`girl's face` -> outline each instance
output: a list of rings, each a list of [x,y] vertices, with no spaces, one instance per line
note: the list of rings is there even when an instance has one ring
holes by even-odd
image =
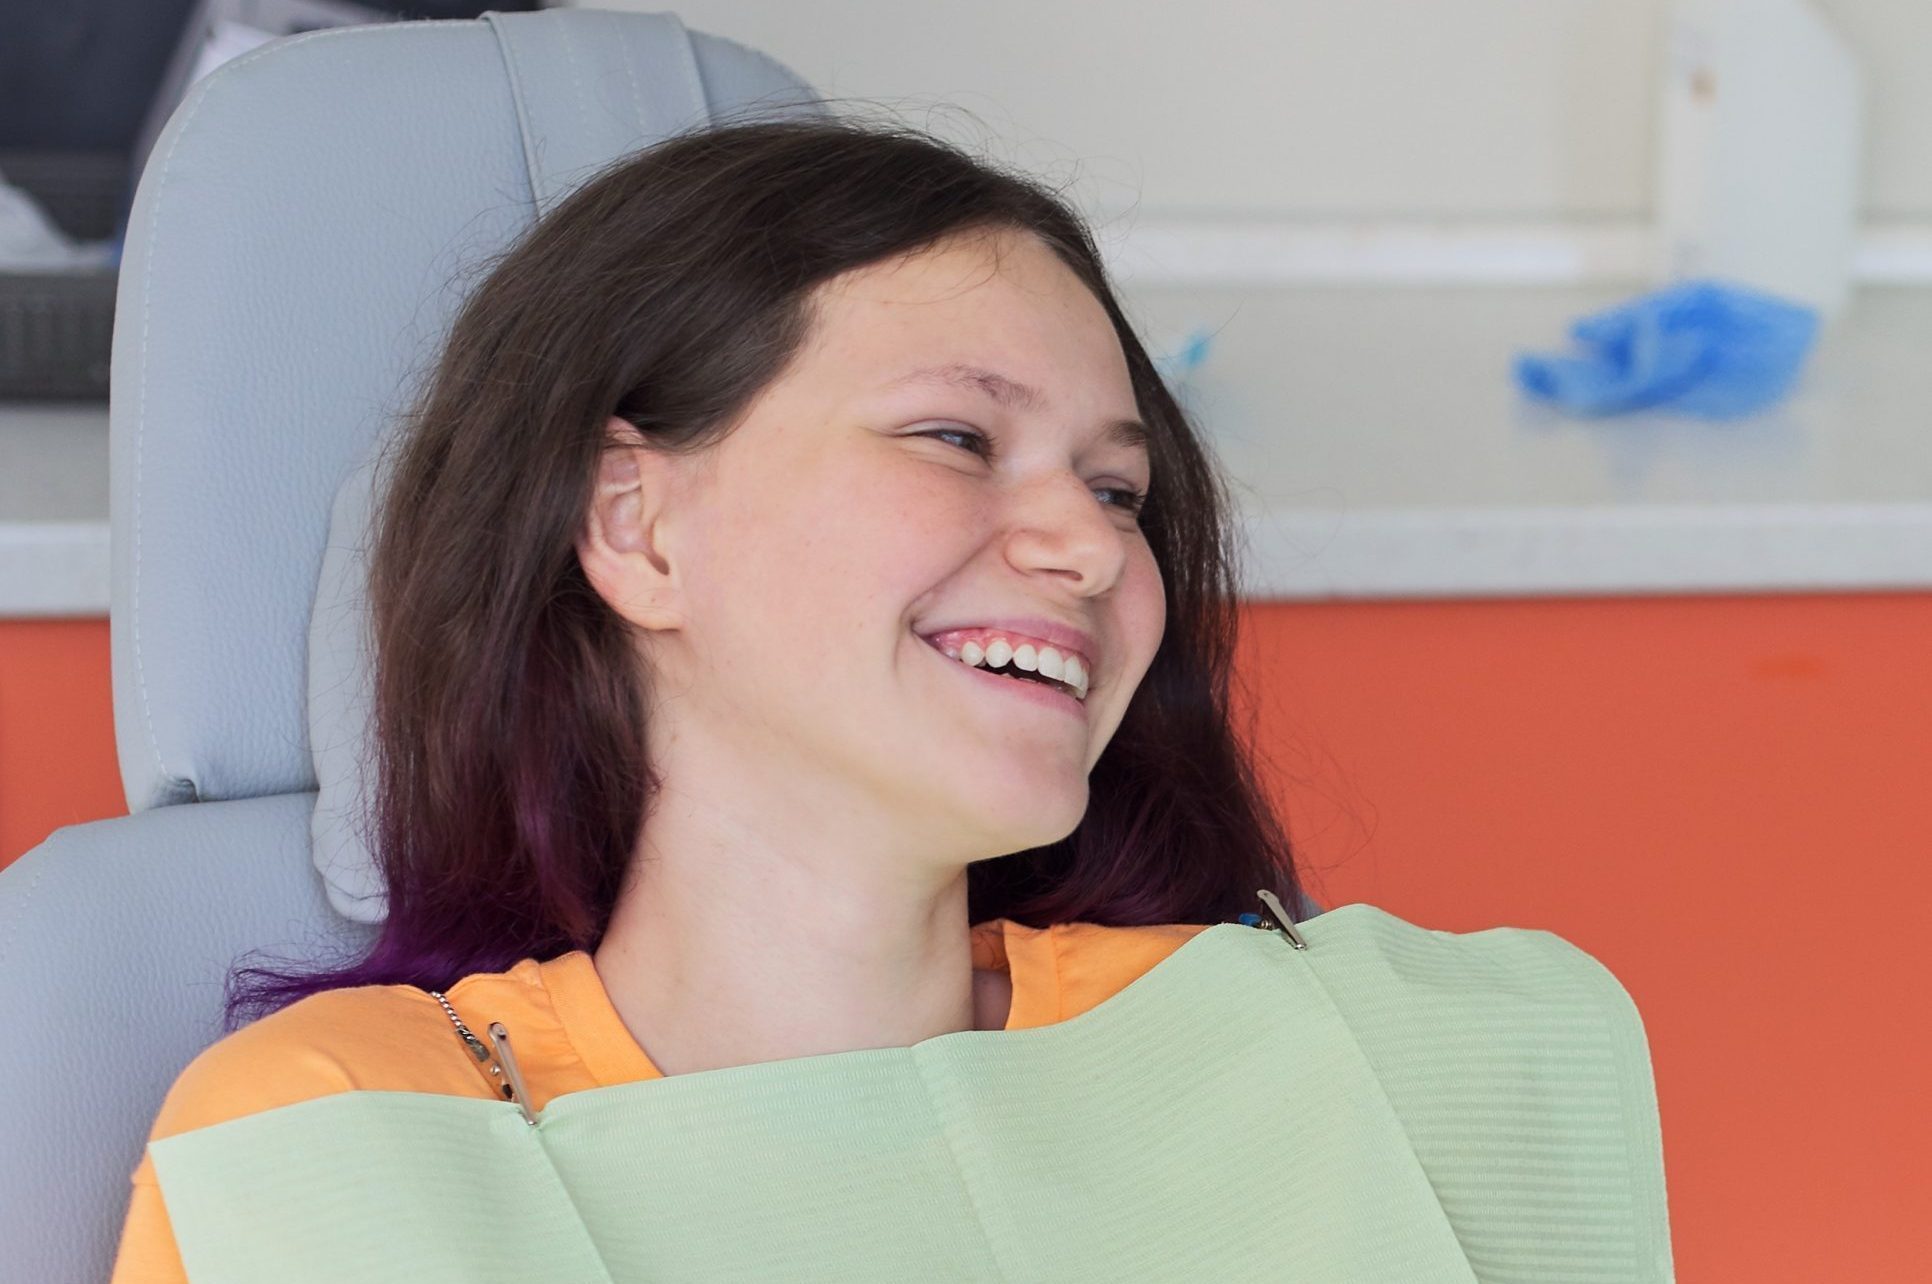
[[[959,863],[1061,840],[1087,808],[1087,779],[1156,653],[1164,628],[1164,584],[1133,510],[1133,494],[1149,488],[1149,455],[1109,429],[1138,415],[1124,354],[1101,306],[1044,245],[1027,235],[968,238],[839,277],[818,291],[814,336],[726,439],[694,465],[640,454],[639,530],[648,531],[652,552],[585,561],[603,596],[639,623],[653,699],[650,751],[672,789],[710,793],[720,780],[747,808]],[[1090,685],[1083,705],[1038,700],[1044,688],[971,670],[926,639],[937,631],[1027,616],[1085,631]]]

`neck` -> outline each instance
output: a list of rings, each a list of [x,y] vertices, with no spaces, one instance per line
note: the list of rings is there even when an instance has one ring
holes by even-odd
[[[923,903],[882,905],[869,912],[850,884],[805,877],[789,888],[766,874],[734,886],[725,861],[641,861],[634,867],[647,873],[628,886],[592,959],[617,1013],[660,1073],[668,1075],[869,1048],[904,1047],[947,1032],[1004,1028],[1011,1007],[1011,979],[1005,971],[973,969],[964,869]],[[719,905],[753,907],[750,913],[719,913]],[[680,877],[689,867],[703,872],[697,878]]]

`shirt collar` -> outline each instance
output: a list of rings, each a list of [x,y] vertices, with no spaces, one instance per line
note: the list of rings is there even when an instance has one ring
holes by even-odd
[[[618,1014],[588,951],[575,950],[539,964],[540,978],[572,1047],[598,1085],[608,1085],[663,1077]],[[1009,971],[1012,982],[1012,1001],[1006,1031],[1050,1024],[1060,1019],[1061,1000],[1056,937],[1052,928],[1031,928],[1004,918],[993,918],[971,927],[972,966],[976,969]]]

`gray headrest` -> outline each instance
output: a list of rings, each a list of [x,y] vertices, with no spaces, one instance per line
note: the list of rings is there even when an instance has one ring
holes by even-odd
[[[367,522],[349,492],[436,350],[480,263],[500,250],[589,173],[615,157],[723,115],[784,115],[820,111],[811,89],[776,61],[725,39],[685,29],[675,14],[559,9],[458,21],[405,22],[322,30],[276,41],[223,65],[193,87],[158,138],[136,192],[118,288],[110,409],[112,643],[118,752],[129,809],[319,789],[339,805],[362,758],[341,736],[364,716],[368,685],[348,670],[359,626],[362,531],[330,527]],[[368,862],[319,821],[317,849],[339,910],[372,919]],[[317,689],[309,692],[305,640],[317,638]],[[311,723],[327,732],[312,759]]]

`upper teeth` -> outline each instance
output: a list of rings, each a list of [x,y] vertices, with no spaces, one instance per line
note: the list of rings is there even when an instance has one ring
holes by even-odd
[[[970,666],[996,668],[1011,663],[1018,668],[1064,682],[1078,700],[1085,700],[1090,679],[1078,655],[1064,655],[1053,647],[1040,647],[1024,642],[1016,647],[1003,637],[995,637],[984,647],[977,641],[969,640],[956,649],[948,647],[944,653]]]

